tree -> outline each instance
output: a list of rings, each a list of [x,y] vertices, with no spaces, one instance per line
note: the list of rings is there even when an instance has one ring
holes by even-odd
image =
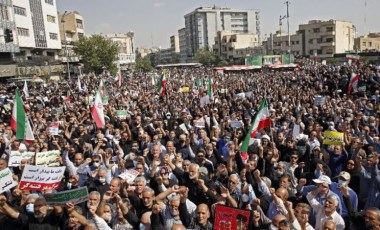
[[[137,71],[148,72],[152,70],[153,68],[150,61],[146,58],[138,58],[135,63],[135,70]]]
[[[209,51],[206,47],[205,49],[201,49],[196,52],[195,55],[196,60],[200,63],[206,66],[214,65],[216,61],[216,56],[215,52],[211,51]]]
[[[100,35],[93,35],[90,37],[83,37],[75,44],[74,51],[77,55],[81,56],[81,59],[87,71],[93,71],[100,74],[103,70],[105,68],[113,74],[116,73],[117,69],[115,62],[117,59],[117,55],[119,51],[119,45],[116,43]]]

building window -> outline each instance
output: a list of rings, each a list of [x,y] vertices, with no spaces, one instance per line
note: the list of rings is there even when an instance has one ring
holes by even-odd
[[[362,42],[362,46],[366,47],[364,46],[366,46],[366,42]]]
[[[320,28],[314,28],[313,31],[315,33],[319,33],[320,32]]]
[[[322,43],[322,39],[321,38],[317,38],[317,42],[318,44]]]
[[[56,33],[49,33],[49,36],[51,40],[58,40],[58,34]]]
[[[326,42],[333,42],[335,40],[332,38],[326,38]]]
[[[84,37],[84,34],[82,33],[78,33],[78,37],[79,39]]]
[[[372,42],[369,42],[369,47],[372,47]]]
[[[17,27],[17,32],[19,37],[20,36],[29,37],[29,29],[25,28],[23,28]]]
[[[309,39],[309,44],[313,44],[313,39]]]
[[[49,15],[47,15],[47,21],[50,22],[55,23],[56,19],[56,17]]]
[[[326,32],[333,32],[333,27],[326,27]]]
[[[7,6],[1,5],[0,6],[0,16],[2,20],[9,20],[9,15]]]
[[[54,5],[54,4],[53,0],[45,0],[45,3],[52,5]]]
[[[14,13],[18,15],[26,16],[26,9],[21,7],[15,6],[13,6],[14,10]]]
[[[83,29],[83,21],[79,19],[76,19],[76,22],[77,28]]]

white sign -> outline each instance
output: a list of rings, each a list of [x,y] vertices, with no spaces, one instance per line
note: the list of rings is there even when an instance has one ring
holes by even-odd
[[[241,128],[242,127],[242,123],[238,120],[234,120],[233,122],[232,120],[230,124],[232,128]]]
[[[194,122],[194,126],[198,128],[205,128],[205,122],[203,118],[198,119],[200,120],[195,120]]]
[[[50,167],[42,166],[26,165],[23,172],[19,185],[19,190],[27,190],[40,191],[52,189],[53,190],[58,188],[60,184],[62,178],[66,167],[65,166],[61,167]]]
[[[5,169],[0,171],[0,193],[4,193],[2,192],[7,191],[12,188],[16,186],[17,186],[17,182],[14,181],[12,177],[12,173],[9,168],[7,168]]]
[[[201,98],[200,99],[200,107],[203,107],[210,102],[209,96],[207,95]]]
[[[60,156],[60,151],[58,150],[51,150],[53,151],[40,152],[36,153],[36,165],[40,165],[55,166],[59,166],[60,164],[59,158]]]
[[[21,153],[18,151],[11,151],[11,152],[8,164],[9,167],[18,167],[23,159],[30,160],[35,156],[35,152],[25,152]]]
[[[59,122],[51,122],[48,128],[47,127],[47,132],[48,132],[52,135],[58,135],[59,133]]]
[[[188,130],[187,129],[185,124],[184,123],[179,126],[181,129],[182,130],[187,134],[189,134]]]
[[[138,176],[139,172],[133,169],[131,169],[117,176],[119,177],[126,180],[128,182],[126,183],[132,184],[137,176]]]

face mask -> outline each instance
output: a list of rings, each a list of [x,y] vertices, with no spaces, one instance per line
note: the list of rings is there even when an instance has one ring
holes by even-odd
[[[27,204],[26,207],[25,206],[27,212],[30,213],[34,213],[34,204]]]
[[[72,188],[72,183],[68,182],[70,183],[67,183],[67,188],[70,189]]]
[[[104,184],[106,180],[104,179],[106,178],[99,178],[99,182],[103,184]]]
[[[98,166],[99,168],[100,163],[99,162],[95,162],[94,161],[93,166],[97,168]]]
[[[338,181],[339,186],[345,186],[343,187],[347,186],[347,183],[344,181],[340,179]]]
[[[242,202],[246,203],[247,202],[249,201],[249,196],[247,194],[243,194],[242,197]]]

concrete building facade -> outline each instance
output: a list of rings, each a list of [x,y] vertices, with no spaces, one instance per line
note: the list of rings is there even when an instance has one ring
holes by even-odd
[[[230,31],[236,34],[258,34],[260,37],[260,11],[252,9],[245,10],[241,9],[236,9],[216,7],[200,7],[185,15],[186,40],[187,56],[189,57],[193,57],[196,51],[203,48],[212,49],[214,44],[214,39],[217,35],[217,31]]]
[[[359,52],[372,51],[380,51],[380,33],[371,33],[365,36],[361,36],[357,38],[355,38],[354,45],[354,50]]]
[[[231,60],[238,58],[244,57],[248,54],[252,53],[252,48],[259,46],[259,36],[256,34],[236,34],[230,31],[218,31],[217,35],[215,38],[215,43],[213,47],[213,51],[221,58],[225,60]]]
[[[136,57],[135,58],[134,37],[134,32],[131,31],[125,34],[111,34],[105,35],[105,37],[119,44],[119,50],[117,63],[118,67],[122,69],[123,70],[129,65],[136,62],[135,61]]]
[[[15,17],[17,36],[20,49],[20,52],[16,54],[16,59],[21,60],[31,60],[35,58],[47,57],[48,59],[57,60],[59,51],[62,47],[59,31],[59,23],[56,2],[55,0],[31,0],[27,1],[23,0],[13,0],[13,5]]]

